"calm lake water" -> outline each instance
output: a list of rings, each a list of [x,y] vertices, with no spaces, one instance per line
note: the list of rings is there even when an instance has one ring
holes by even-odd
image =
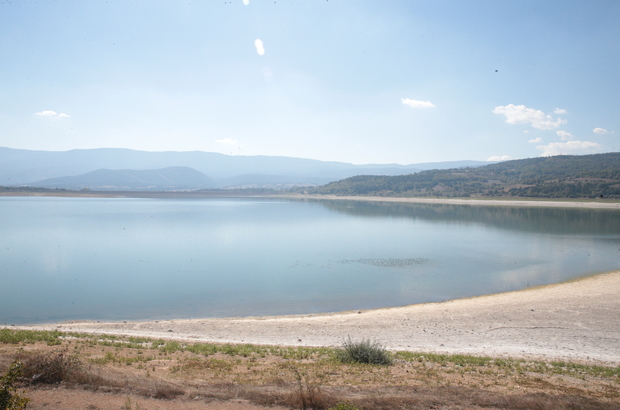
[[[487,207],[448,205],[369,203],[350,201],[300,201],[277,199],[120,199],[0,197],[0,324],[19,324],[80,319],[106,320],[183,318],[312,313],[406,305],[507,291],[565,280],[594,273],[620,269],[620,212],[611,210]]]

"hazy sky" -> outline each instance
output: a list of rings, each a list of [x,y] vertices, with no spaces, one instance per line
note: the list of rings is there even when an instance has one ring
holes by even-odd
[[[620,150],[620,1],[485,1],[241,0],[225,1],[167,0],[47,1],[5,0],[0,2],[0,146],[41,150],[116,147],[153,151],[210,151],[236,155],[277,155],[360,163],[408,163],[500,157],[523,158],[543,155],[606,152]]]

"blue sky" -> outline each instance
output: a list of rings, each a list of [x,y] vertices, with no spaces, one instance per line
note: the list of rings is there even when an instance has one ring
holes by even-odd
[[[236,155],[277,155],[359,163],[410,163],[468,159],[479,160],[618,151],[620,147],[620,2],[616,1],[349,1],[334,0],[128,1],[0,1],[0,146],[41,150],[117,147],[151,151],[208,151]]]

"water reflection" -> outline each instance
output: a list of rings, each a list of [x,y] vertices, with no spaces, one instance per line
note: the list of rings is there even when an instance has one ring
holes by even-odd
[[[499,292],[565,280],[582,275],[620,268],[620,230],[617,211],[534,208],[479,207],[443,205],[253,199],[179,200],[42,198],[0,198],[0,324],[41,322],[75,319],[111,320],[292,314],[362,309],[435,301]]]
[[[418,219],[431,222],[462,224],[481,224],[502,229],[565,235],[615,235],[620,233],[620,210],[604,209],[591,209],[532,207],[484,206],[440,204],[402,203],[386,202],[370,202],[339,200],[317,200],[316,202],[331,210],[352,215],[368,217],[381,217]]]

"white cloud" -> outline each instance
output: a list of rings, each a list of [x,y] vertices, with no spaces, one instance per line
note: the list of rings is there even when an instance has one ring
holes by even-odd
[[[593,132],[599,134],[605,134],[609,133],[609,131],[605,129],[602,128],[598,128],[598,127],[594,129]]]
[[[526,134],[530,132],[529,130],[524,130],[523,133],[527,133]]]
[[[569,141],[564,143],[558,142],[554,142],[547,145],[542,145],[535,147],[538,149],[543,151],[541,156],[550,156],[566,154],[574,154],[587,153],[599,151],[602,147],[600,144],[587,141]]]
[[[565,131],[559,130],[561,131],[557,131],[556,134],[561,137],[562,140],[571,140],[575,137],[573,135]]]
[[[560,126],[568,121],[560,118],[554,120],[552,116],[548,115],[541,111],[532,108],[528,108],[523,105],[518,105],[510,104],[506,106],[499,106],[494,109],[492,113],[505,115],[507,124],[525,124],[530,123],[532,127],[543,130],[549,130]]]
[[[58,115],[57,114],[55,111],[48,110],[44,111],[35,113],[35,115],[51,117],[54,116]]]
[[[487,161],[506,161],[514,159],[512,157],[507,155],[502,155],[504,156],[492,156],[487,159]]]
[[[243,0],[243,4],[245,5],[249,5],[250,1],[251,0]]]
[[[39,112],[35,113],[35,115],[47,117],[58,118],[68,118],[71,116],[64,113],[57,114],[55,111],[51,110],[46,110]]]
[[[239,141],[229,138],[223,138],[225,139],[217,140],[215,142],[223,144],[237,144],[238,142]]]
[[[262,40],[258,39],[256,39],[254,43],[257,53],[262,56],[263,55],[265,54],[265,49]]]
[[[567,112],[567,110],[565,109],[556,108],[554,111],[555,114],[566,114]]]
[[[433,108],[437,107],[434,104],[429,101],[414,100],[407,98],[401,98],[402,103],[409,106],[413,108]]]
[[[539,137],[538,138],[532,139],[527,142],[531,143],[542,143],[543,141],[543,139]]]

